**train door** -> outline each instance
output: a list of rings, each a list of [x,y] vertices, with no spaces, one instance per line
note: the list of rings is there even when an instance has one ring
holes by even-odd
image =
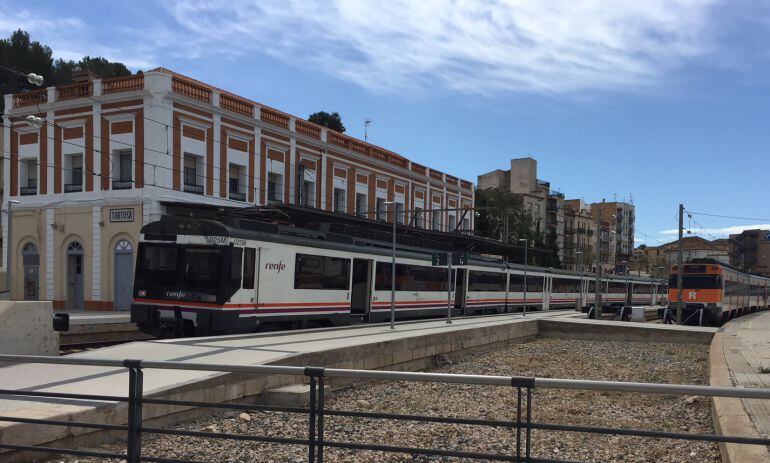
[[[628,305],[632,305],[633,303],[633,283],[627,281],[626,284],[626,299],[625,304]]]
[[[365,316],[369,314],[371,301],[372,275],[373,261],[368,259],[363,259],[353,258],[353,265],[352,286],[351,303],[351,313]]]
[[[245,297],[256,306],[258,305],[258,283],[259,277],[257,269],[259,269],[259,249],[250,247],[245,247],[243,253],[242,287],[245,291]]]
[[[465,306],[466,292],[466,287],[465,283],[468,270],[466,269],[456,269],[455,293],[455,297],[454,304],[455,311],[463,312]]]
[[[542,298],[542,310],[549,310],[550,304],[550,297],[552,286],[552,276],[547,276],[543,277]]]

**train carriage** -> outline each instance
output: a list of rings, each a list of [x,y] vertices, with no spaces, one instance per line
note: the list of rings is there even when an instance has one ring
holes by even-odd
[[[683,265],[682,282],[683,322],[693,324],[721,324],[734,317],[760,310],[768,310],[768,287],[770,279],[745,273],[723,263],[709,259],[695,259]],[[679,293],[678,289],[679,271],[678,266],[672,266],[668,288],[668,306],[675,314]]]
[[[395,282],[395,314],[397,319],[442,316],[452,309],[456,316],[522,310],[524,303],[524,266],[504,263],[497,259],[479,256],[449,270],[446,266],[432,266],[431,253],[435,250],[402,246],[396,253],[395,281],[393,280],[392,249],[387,243],[354,241],[349,237],[236,217],[215,220],[165,215],[161,220],[143,226],[137,262],[131,318],[142,331],[161,336],[183,336],[251,332],[263,327],[321,326],[390,319],[391,293]],[[528,309],[573,308],[576,302],[586,298],[580,276],[572,272],[527,266],[526,305]]]

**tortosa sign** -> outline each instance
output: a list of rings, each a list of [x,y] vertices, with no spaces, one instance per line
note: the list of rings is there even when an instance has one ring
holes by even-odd
[[[110,222],[133,222],[135,219],[134,212],[134,208],[122,208],[120,209],[110,209]]]

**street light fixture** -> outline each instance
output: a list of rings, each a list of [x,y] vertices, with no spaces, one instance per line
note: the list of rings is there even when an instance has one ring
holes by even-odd
[[[524,248],[524,276],[523,299],[523,311],[522,313],[523,317],[526,316],[527,306],[527,275],[528,253],[528,239],[519,239],[518,242],[523,242],[525,247]]]
[[[396,201],[385,201],[384,205],[392,205],[393,209],[392,220],[393,225],[392,232],[392,253],[391,276],[391,307],[390,328],[395,330],[395,308],[396,266],[396,205]]]

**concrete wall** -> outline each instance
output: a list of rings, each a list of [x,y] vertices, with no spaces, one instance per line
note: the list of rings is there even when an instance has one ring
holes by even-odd
[[[609,321],[599,321],[580,319],[563,320],[549,319],[539,319],[539,336],[568,339],[612,341],[621,342],[645,342],[656,343],[660,342],[709,345],[717,329],[705,327],[688,327],[672,325],[643,324]]]
[[[59,347],[58,333],[54,332],[52,322],[53,314],[51,302],[31,301],[0,301],[0,353],[7,354],[34,355],[58,355]]]

